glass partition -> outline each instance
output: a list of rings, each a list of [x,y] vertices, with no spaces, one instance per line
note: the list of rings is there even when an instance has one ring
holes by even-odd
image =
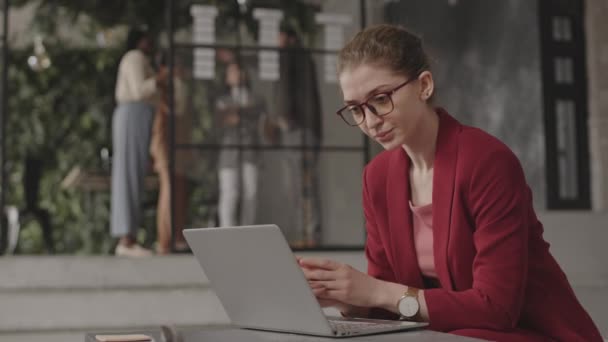
[[[336,77],[335,62],[337,52],[349,34],[360,28],[360,1],[347,1],[348,6],[337,6],[337,2],[223,2],[217,5],[201,1],[176,1],[175,6],[183,13],[188,7],[192,18],[174,24],[178,29],[170,36],[174,68],[174,112],[172,129],[174,140],[170,147],[174,157],[173,169],[174,181],[186,183],[187,194],[178,189],[172,194],[175,205],[186,198],[188,210],[183,212],[173,205],[173,222],[185,222],[185,227],[202,227],[274,223],[280,226],[293,248],[320,249],[362,248],[365,238],[360,195],[362,170],[367,158],[367,143],[359,130],[345,125],[335,112],[341,106],[342,100]]]

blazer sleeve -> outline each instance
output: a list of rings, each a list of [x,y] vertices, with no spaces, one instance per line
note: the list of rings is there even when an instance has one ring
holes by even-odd
[[[379,279],[391,282],[396,282],[396,278],[389,263],[376,221],[371,197],[369,193],[367,184],[368,166],[363,171],[363,204],[367,236],[366,235],[365,252],[368,265],[367,267],[369,275]],[[369,317],[380,319],[395,319],[399,316],[384,309],[376,308],[371,308],[369,312]]]
[[[368,190],[366,178],[368,173],[368,168],[366,167],[363,173],[363,204],[365,219],[366,231],[367,233],[365,245],[365,252],[368,264],[367,266],[369,275],[382,280],[391,281],[396,281],[386,255],[384,248],[375,220],[372,202]]]
[[[478,328],[498,330],[509,330],[517,325],[523,304],[525,285],[527,280],[529,216],[531,208],[531,195],[518,159],[507,147],[495,150],[480,157],[470,172],[470,183],[464,195],[475,224],[473,239],[476,250],[473,265],[473,288],[462,291],[451,291],[443,289],[432,289],[424,291],[430,319],[430,328],[441,331],[448,331],[461,328]]]

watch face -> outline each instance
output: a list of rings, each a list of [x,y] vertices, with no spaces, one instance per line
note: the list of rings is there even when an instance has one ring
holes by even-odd
[[[419,304],[417,300],[413,297],[406,297],[401,300],[400,300],[398,309],[399,309],[400,314],[408,318],[414,317],[418,312],[419,310]]]

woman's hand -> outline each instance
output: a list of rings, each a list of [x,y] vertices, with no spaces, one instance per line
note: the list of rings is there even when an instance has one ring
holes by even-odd
[[[381,293],[384,282],[359,271],[348,265],[331,260],[315,258],[298,258],[299,264],[303,271],[305,276],[308,281],[313,292],[322,306],[335,306],[339,308],[349,305],[368,308],[378,306]]]

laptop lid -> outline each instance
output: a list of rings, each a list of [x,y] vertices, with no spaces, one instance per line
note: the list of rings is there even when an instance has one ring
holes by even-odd
[[[252,226],[188,229],[184,231],[184,236],[233,324],[242,327],[277,331],[296,332],[308,334],[332,336],[333,332],[324,314],[297,263],[296,259],[277,225],[258,225]]]

